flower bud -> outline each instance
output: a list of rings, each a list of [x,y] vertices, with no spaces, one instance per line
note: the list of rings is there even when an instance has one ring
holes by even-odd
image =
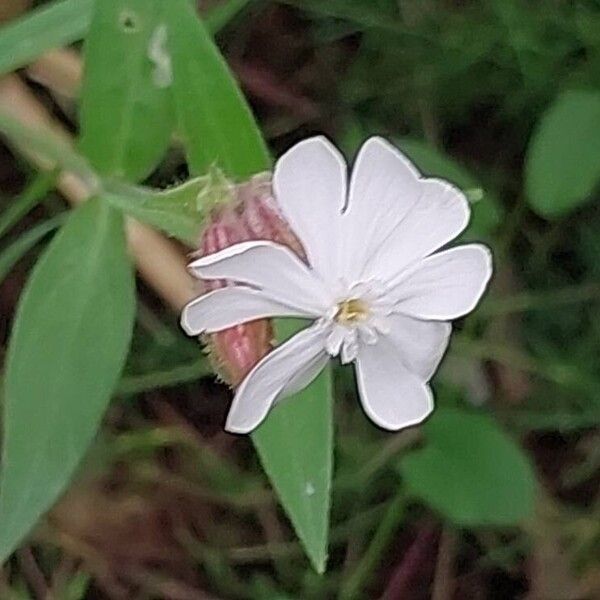
[[[194,256],[199,257],[214,253],[237,243],[254,240],[269,240],[287,246],[305,260],[305,254],[301,244],[284,219],[273,196],[270,173],[263,173],[255,176],[245,183],[229,186],[221,196],[224,200],[213,202],[208,219],[208,223],[201,235],[199,249]],[[210,356],[220,377],[231,386],[237,386],[249,372],[273,347],[273,329],[270,319],[259,319],[211,334],[206,338]],[[202,281],[204,292],[235,284],[225,280]]]

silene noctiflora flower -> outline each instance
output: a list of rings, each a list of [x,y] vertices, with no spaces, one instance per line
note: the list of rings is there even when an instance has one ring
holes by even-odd
[[[243,241],[204,255],[190,263],[191,272],[201,280],[236,282],[202,295],[184,307],[181,322],[188,335],[219,332],[250,321],[289,316],[310,319],[312,324],[262,357],[238,385],[225,427],[231,432],[248,433],[260,424],[275,403],[309,385],[333,356],[355,366],[361,403],[368,416],[378,425],[392,431],[422,422],[434,408],[429,383],[446,349],[451,331],[451,321],[472,311],[481,297],[492,274],[491,254],[484,245],[471,244],[440,250],[463,231],[469,221],[469,205],[463,193],[444,180],[424,177],[402,153],[382,138],[370,138],[360,150],[349,178],[343,156],[325,137],[314,137],[298,143],[278,160],[272,178],[273,194],[280,212],[301,244],[305,256],[284,241],[259,240]]]

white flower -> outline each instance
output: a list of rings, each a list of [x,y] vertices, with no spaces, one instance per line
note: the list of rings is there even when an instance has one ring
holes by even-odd
[[[490,251],[482,245],[470,244],[434,253],[460,234],[469,221],[469,204],[460,190],[439,179],[424,178],[404,155],[381,138],[370,138],[360,150],[349,182],[344,159],[325,137],[316,137],[300,142],[278,160],[273,177],[274,194],[286,218],[306,249],[308,266],[286,247],[267,241],[243,242],[192,262],[190,268],[199,279],[231,279],[240,285],[209,292],[188,304],[182,314],[182,326],[190,336],[218,331],[250,320],[284,316],[307,317],[315,322],[262,358],[238,388],[225,426],[231,432],[246,433],[258,426],[276,402],[310,384],[331,357],[340,356],[342,362],[355,364],[360,397],[366,414],[378,425],[392,431],[421,422],[434,408],[429,382],[447,347],[451,329],[450,321],[473,310],[482,295],[492,272]]]

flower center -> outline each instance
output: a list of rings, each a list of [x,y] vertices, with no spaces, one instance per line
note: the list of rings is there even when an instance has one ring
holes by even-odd
[[[370,315],[370,311],[368,305],[362,300],[358,298],[351,298],[338,303],[337,306],[337,310],[334,316],[334,320],[341,325],[354,325],[366,321]]]

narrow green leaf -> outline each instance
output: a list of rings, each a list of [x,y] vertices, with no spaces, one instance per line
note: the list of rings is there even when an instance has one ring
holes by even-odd
[[[46,51],[75,42],[83,37],[89,26],[95,0],[60,0],[48,4],[27,14],[21,18],[0,28],[0,76],[26,65]]]
[[[330,368],[326,368],[312,384],[274,408],[265,421],[252,435],[253,440],[264,468],[275,488],[315,569],[321,574],[325,571],[327,556],[331,487],[333,464],[332,450],[333,446],[332,379]],[[287,339],[299,329],[297,319],[286,319],[277,321],[278,340]]]
[[[106,198],[112,205],[118,207],[137,219],[165,232],[194,247],[198,242],[201,226],[206,213],[215,204],[226,200],[230,192],[230,184],[217,169],[211,169],[207,175],[191,179],[180,185],[158,192],[149,188],[128,186],[113,182],[105,182]]]
[[[27,230],[14,241],[0,252],[0,282],[2,282],[18,261],[49,233],[64,223],[64,215],[58,215],[58,216],[43,222]]]
[[[421,140],[405,138],[395,140],[400,150],[401,148],[426,176],[437,177],[450,181],[463,191],[467,197],[471,206],[471,219],[462,239],[488,239],[502,220],[502,209],[497,199],[491,194],[483,189],[467,169],[446,154]]]
[[[106,193],[105,198],[111,205],[122,210],[139,221],[147,224],[190,245],[197,244],[202,221],[203,213],[197,210],[195,200],[191,194],[188,198],[167,192],[156,192],[152,190],[135,189],[137,190],[128,190],[121,193],[116,192]]]
[[[127,253],[121,214],[100,199],[93,199],[75,210],[35,267],[23,293],[17,312],[8,351],[4,391],[2,472],[0,478],[0,563],[4,560],[66,487],[97,429],[107,404],[117,384],[127,353],[133,324],[135,303],[133,271]]]
[[[592,194],[600,182],[600,93],[589,91],[569,91],[560,95],[542,118],[532,138],[527,152],[525,170],[527,196],[531,206],[539,215],[552,219],[565,215],[582,205]]]
[[[488,416],[452,409],[438,409],[424,427],[426,442],[425,448],[416,450],[404,457],[401,466],[401,472],[410,492],[419,497],[433,508],[458,525],[466,526],[489,525],[515,525],[530,516],[533,511],[535,484],[533,469],[523,451]]]
[[[187,153],[190,170],[199,175],[214,163],[229,176],[242,179],[269,168],[270,160],[266,146],[245,100],[234,80],[223,58],[214,44],[206,28],[198,18],[192,6],[185,0],[172,0],[169,10],[165,11],[165,18],[168,24],[167,46],[172,61],[173,75],[172,87],[179,129]]]
[[[210,376],[212,372],[211,366],[206,356],[202,356],[200,360],[192,363],[179,365],[163,370],[150,372],[146,374],[127,375],[123,377],[117,389],[117,393],[121,396],[130,396],[138,394],[142,392],[168,387],[172,387],[186,383],[190,383],[196,381],[200,378]]]
[[[85,47],[85,69],[81,108],[81,148],[99,173],[137,181],[144,178],[155,168],[167,149],[174,124],[169,88],[172,83],[171,61],[166,48],[167,28],[162,18],[164,3],[160,0],[104,0],[97,5]]]

